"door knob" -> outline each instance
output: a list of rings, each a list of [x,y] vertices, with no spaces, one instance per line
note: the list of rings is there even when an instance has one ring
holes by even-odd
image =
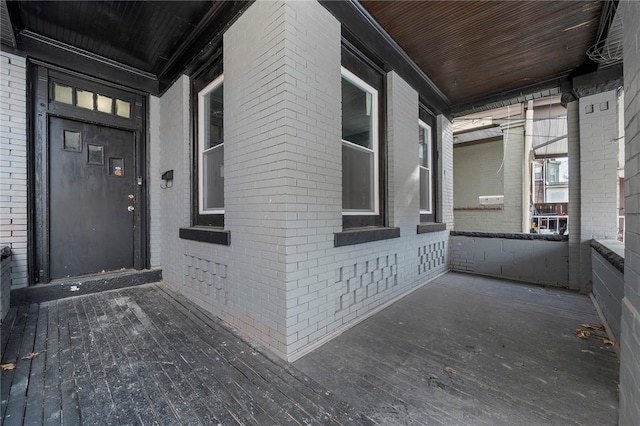
[[[135,210],[135,207],[133,206],[128,206],[127,209],[130,213],[131,212]]]
[[[130,200],[134,200],[135,198],[136,197],[132,194],[129,194],[128,197]]]

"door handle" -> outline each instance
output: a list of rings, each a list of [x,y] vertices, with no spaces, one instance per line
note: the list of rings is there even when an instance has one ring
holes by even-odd
[[[135,210],[135,207],[130,205],[130,206],[127,207],[127,209],[130,213],[131,212]]]

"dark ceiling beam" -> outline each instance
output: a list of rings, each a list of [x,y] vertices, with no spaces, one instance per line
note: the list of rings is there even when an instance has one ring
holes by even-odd
[[[450,101],[397,43],[357,0],[336,1],[332,0],[320,0],[321,4],[342,24],[343,32],[346,31],[362,45],[372,52],[376,53],[382,61],[387,71],[392,69],[396,72],[415,89],[419,92],[421,101],[434,113],[449,116],[450,110]]]
[[[567,103],[578,100],[582,97],[617,89],[623,86],[623,64],[619,63],[598,70],[594,72],[577,76],[570,79],[563,85],[562,92],[562,103],[565,107]]]
[[[467,129],[459,131],[454,131],[453,133],[453,137],[474,132],[479,131],[491,129],[497,127],[499,127],[499,124],[487,124],[489,125],[485,125]]]
[[[457,117],[521,103],[561,93],[561,85],[566,82],[567,74],[559,77],[543,80],[513,89],[496,93],[486,95],[476,99],[459,103],[452,105],[452,116]]]
[[[28,56],[41,61],[57,64],[64,64],[66,68],[109,81],[127,87],[153,94],[159,94],[158,80],[154,75],[69,45],[23,29],[17,36],[17,42],[19,50],[26,52]]]

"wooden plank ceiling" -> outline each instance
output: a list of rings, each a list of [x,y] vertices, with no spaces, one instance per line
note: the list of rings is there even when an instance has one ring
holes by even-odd
[[[595,41],[604,0],[581,1],[373,1],[363,0],[362,4],[411,58],[447,97],[452,109],[465,103],[486,101],[506,92],[533,87],[552,80],[556,83],[575,69],[587,63],[586,51]],[[201,1],[22,1],[2,0],[3,16],[9,15],[18,46],[49,45],[68,46],[91,54],[142,72],[159,90],[148,89],[151,93],[162,92],[210,42],[213,35],[218,34],[245,2]],[[3,24],[3,44],[15,44]],[[227,16],[221,17],[222,4],[230,10]],[[86,72],[87,68],[77,66],[78,71]]]
[[[363,0],[362,4],[449,99],[453,105],[491,97],[520,88],[526,89],[548,81],[564,77],[587,62],[586,50],[595,43],[602,5],[600,1],[373,1]]]

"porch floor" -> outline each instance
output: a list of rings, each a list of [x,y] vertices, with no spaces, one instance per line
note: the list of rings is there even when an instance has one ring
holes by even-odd
[[[159,283],[13,308],[2,325],[2,364],[15,364],[15,369],[1,371],[2,420],[3,424],[258,424],[263,425],[296,424],[437,424],[482,425],[617,424],[618,359],[613,349],[601,343],[599,330],[584,340],[574,334],[581,323],[600,324],[589,297],[562,291],[449,272],[366,320],[291,365],[260,353],[226,328],[220,322]]]
[[[564,290],[545,288],[465,274],[451,272],[438,278],[292,364],[380,424],[509,425],[617,425],[619,360],[613,348],[602,343],[603,331],[592,330],[588,339],[577,338],[576,331],[584,323],[596,326],[601,323],[589,297]]]

